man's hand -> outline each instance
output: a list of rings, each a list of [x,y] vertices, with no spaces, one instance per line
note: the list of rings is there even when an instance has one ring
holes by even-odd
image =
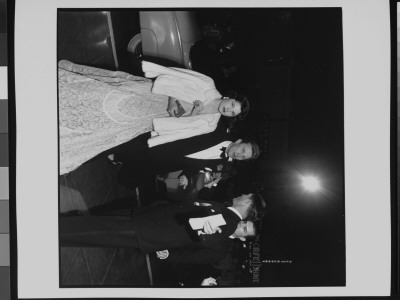
[[[168,258],[169,254],[169,251],[167,250],[161,250],[163,251],[158,251],[156,252],[157,258],[161,259],[165,259]]]
[[[178,112],[178,106],[175,101],[176,101],[176,99],[172,97],[169,97],[167,111],[168,112],[170,116],[175,117],[175,116]]]
[[[201,284],[201,286],[216,286],[217,284],[216,279],[215,279],[211,277],[204,279]]]
[[[204,187],[208,188],[212,188],[213,186],[218,184],[218,182],[223,178],[221,177],[218,178],[204,185]]]
[[[179,175],[179,186],[182,186],[184,190],[185,188],[186,190],[186,188],[188,184],[188,180],[186,176],[185,175],[181,175],[180,177]]]
[[[203,231],[199,231],[199,235],[206,234],[212,234],[217,233],[215,232],[221,233],[222,231],[220,227],[213,227],[209,220],[206,220],[203,227]]]
[[[221,172],[213,172],[212,175],[213,179],[216,179],[221,178],[221,174],[222,176]]]

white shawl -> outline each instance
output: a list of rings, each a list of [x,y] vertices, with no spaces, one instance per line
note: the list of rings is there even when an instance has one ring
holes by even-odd
[[[170,68],[144,61],[142,63],[142,68],[146,78],[156,78],[153,84],[152,93],[165,95],[173,97],[191,104],[196,100],[200,100],[206,105],[210,100],[221,99],[222,96],[215,87],[214,81],[209,77],[200,73],[190,70],[178,68]]]
[[[152,89],[152,93],[167,95],[192,104],[194,100],[200,100],[206,105],[209,101],[222,98],[221,94],[216,89],[213,80],[209,77],[194,71],[178,68],[169,68],[152,63],[143,61],[142,66],[145,77],[152,78],[156,77]],[[153,118],[153,130],[151,133],[151,137],[148,141],[149,148],[157,145],[208,133],[214,131],[220,118],[220,112],[213,114],[201,114],[193,116],[178,118],[173,117]]]
[[[151,132],[152,137],[148,141],[149,148],[157,145],[166,143],[199,135],[208,133],[214,131],[217,126],[220,117],[220,113],[216,113],[214,114],[204,114],[188,117],[177,118],[173,117],[155,118],[153,119],[153,123],[154,131]]]

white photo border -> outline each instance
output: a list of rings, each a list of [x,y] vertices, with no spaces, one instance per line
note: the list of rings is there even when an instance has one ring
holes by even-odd
[[[391,239],[390,232],[390,31],[389,1],[371,0],[274,0],[187,1],[91,0],[15,0],[15,67],[17,152],[16,157],[16,188],[18,263],[18,298],[135,297],[139,298],[156,297],[170,298],[237,297],[333,296],[390,296]],[[262,288],[180,289],[170,288],[59,288],[58,213],[58,159],[57,68],[57,8],[201,7],[342,7],[343,17],[344,63],[345,177],[346,261],[346,287]]]

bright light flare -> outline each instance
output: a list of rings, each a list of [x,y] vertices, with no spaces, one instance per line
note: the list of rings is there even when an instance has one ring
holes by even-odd
[[[302,185],[304,189],[310,192],[315,192],[321,189],[320,181],[316,177],[312,176],[305,176],[303,177],[302,178]]]

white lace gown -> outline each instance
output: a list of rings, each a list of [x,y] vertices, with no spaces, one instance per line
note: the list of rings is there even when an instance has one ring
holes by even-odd
[[[127,73],[118,71],[110,71],[76,64],[63,60],[59,64],[59,116],[60,160],[60,175],[73,171],[85,162],[104,151],[128,141],[145,132],[152,131],[152,118],[169,116],[167,112],[168,96],[151,94],[152,81],[149,79],[131,75]]]

